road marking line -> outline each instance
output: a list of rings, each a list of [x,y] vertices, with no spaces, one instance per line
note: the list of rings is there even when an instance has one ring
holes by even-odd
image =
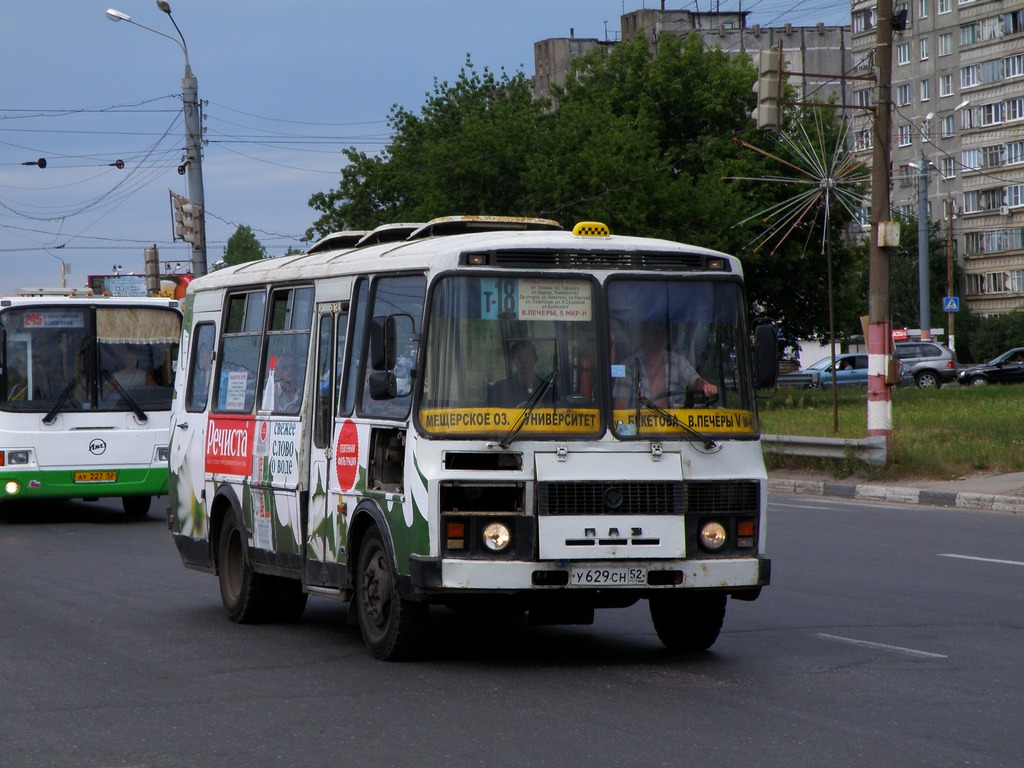
[[[987,558],[949,553],[941,553],[937,556],[991,563],[1024,566],[1024,561],[1017,561]]]
[[[854,639],[822,633],[817,633],[815,636],[822,639],[830,640],[863,647],[889,651],[922,658],[948,658],[948,656],[902,647]]]

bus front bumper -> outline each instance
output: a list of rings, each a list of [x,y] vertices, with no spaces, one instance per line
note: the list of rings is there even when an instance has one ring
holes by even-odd
[[[497,561],[429,558],[414,555],[411,559],[411,580],[414,590],[421,593],[518,592],[544,590],[628,589],[639,590],[684,589],[713,589],[727,591],[741,597],[770,583],[771,560],[763,557],[624,562],[615,560],[555,562]]]

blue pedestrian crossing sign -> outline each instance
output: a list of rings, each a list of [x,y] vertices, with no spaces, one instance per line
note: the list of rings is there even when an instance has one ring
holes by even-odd
[[[959,312],[959,297],[945,297],[943,300],[943,307],[945,312]]]

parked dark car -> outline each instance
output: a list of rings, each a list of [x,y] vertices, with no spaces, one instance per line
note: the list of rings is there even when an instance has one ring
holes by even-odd
[[[831,388],[833,373],[831,357],[817,361],[801,370],[778,376],[778,387],[821,388]],[[863,353],[836,354],[836,386],[855,385],[866,386],[868,377],[868,355]],[[903,385],[912,381],[908,367],[903,365]]]
[[[1024,383],[1024,347],[1017,347],[1005,352],[986,364],[967,368],[960,372],[958,380],[961,385],[977,386],[992,383]]]
[[[957,381],[957,366],[954,353],[947,346],[930,341],[895,342],[893,355],[908,367],[916,385],[921,388],[940,388],[942,384]]]

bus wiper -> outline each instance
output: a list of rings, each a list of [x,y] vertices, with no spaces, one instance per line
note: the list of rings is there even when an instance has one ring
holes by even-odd
[[[509,431],[499,444],[503,448],[508,448],[511,443],[523,428],[529,416],[537,406],[546,393],[552,386],[557,376],[557,369],[552,371],[542,381],[525,405]]]
[[[655,404],[646,397],[637,393],[637,401],[646,408],[654,411],[665,418],[672,424],[680,428],[696,440],[700,441],[706,450],[710,450],[716,447],[716,444],[711,437],[703,434],[685,424],[670,412]],[[637,420],[638,429],[640,422],[639,417]]]
[[[124,388],[110,372],[105,369],[101,369],[100,374],[124,399],[126,403],[140,422],[144,422],[148,421],[148,416],[139,405],[127,392]]]
[[[46,425],[51,425],[55,420],[57,415],[62,409],[64,405],[69,399],[70,395],[81,379],[83,374],[80,370],[72,379],[59,396],[55,404],[43,418],[42,423]]]

